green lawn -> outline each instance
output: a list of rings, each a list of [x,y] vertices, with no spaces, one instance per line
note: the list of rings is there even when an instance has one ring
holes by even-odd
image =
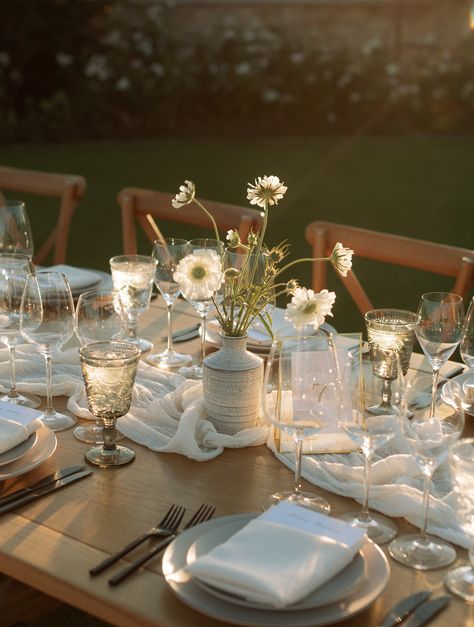
[[[74,218],[69,247],[69,264],[108,269],[108,259],[122,250],[120,215],[116,194],[124,186],[140,186],[175,192],[185,177],[195,180],[199,196],[245,205],[246,183],[263,174],[277,174],[288,186],[287,196],[272,212],[267,241],[274,243],[286,238],[291,243],[292,257],[306,256],[310,250],[304,239],[304,226],[313,219],[323,219],[472,248],[474,228],[474,137],[412,138],[352,137],[338,138],[211,141],[138,140],[131,142],[85,142],[61,145],[2,145],[0,162],[5,165],[82,174],[87,178],[88,191]],[[355,267],[370,283],[369,293],[377,306],[392,306],[414,309],[422,291],[450,288],[451,283],[428,275],[376,267],[355,259]],[[361,328],[361,319],[332,271],[330,288],[337,290],[334,323],[341,331]],[[38,241],[52,219],[46,201],[26,198],[35,236]],[[310,268],[298,265],[293,274],[305,285],[310,285]],[[166,235],[189,235],[182,226],[168,224],[163,229]],[[149,253],[149,247],[142,241],[142,252]]]

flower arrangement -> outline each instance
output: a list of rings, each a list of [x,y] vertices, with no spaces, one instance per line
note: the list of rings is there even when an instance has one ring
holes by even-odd
[[[258,319],[273,337],[271,314],[268,307],[278,297],[286,294],[293,296],[286,310],[286,317],[297,329],[311,324],[316,330],[330,313],[336,297],[335,293],[324,290],[317,294],[298,285],[295,279],[282,283],[279,276],[297,263],[316,260],[311,258],[301,258],[285,263],[289,250],[289,244],[283,242],[271,248],[266,247],[264,240],[271,207],[276,206],[288,189],[276,176],[263,176],[256,179],[254,184],[248,184],[247,199],[262,209],[263,224],[260,233],[249,232],[247,244],[242,242],[236,230],[229,230],[226,237],[227,247],[220,257],[214,250],[199,250],[181,260],[174,274],[174,278],[180,285],[184,294],[193,294],[194,300],[213,300],[216,318],[225,336],[245,337],[251,324]],[[171,203],[177,209],[194,202],[208,216],[213,226],[217,240],[221,242],[214,218],[196,197],[196,188],[192,181],[186,180]],[[331,262],[339,274],[345,277],[352,266],[353,251],[337,243],[330,257],[317,260]],[[228,261],[233,252],[237,253],[241,263],[235,265]]]

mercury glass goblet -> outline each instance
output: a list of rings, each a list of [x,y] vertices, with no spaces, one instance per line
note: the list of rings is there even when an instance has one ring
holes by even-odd
[[[407,373],[415,339],[415,327],[416,315],[412,312],[396,309],[377,309],[366,312],[365,316],[370,354],[370,359],[374,375],[382,379],[381,401],[368,409],[372,414],[394,414],[394,408],[391,402],[391,382],[398,377],[397,364],[401,366],[403,376]],[[398,355],[398,359],[394,359],[394,350]]]
[[[126,340],[138,346],[141,352],[146,352],[152,348],[152,343],[145,339],[137,336],[138,316],[144,312],[149,307],[157,263],[156,259],[150,256],[140,255],[120,255],[110,259],[111,272],[114,288],[118,293],[126,316],[127,328]]]
[[[34,249],[33,239],[30,225],[24,203],[17,200],[7,200],[3,203],[0,198],[0,251],[24,254],[31,257]]]
[[[108,341],[88,344],[82,347],[79,352],[89,408],[93,415],[103,420],[103,444],[88,450],[85,455],[87,462],[103,467],[107,467],[125,464],[129,462],[135,457],[135,453],[130,448],[116,444],[116,420],[128,412],[131,404],[133,388],[140,354],[140,350],[136,345],[125,342]]]

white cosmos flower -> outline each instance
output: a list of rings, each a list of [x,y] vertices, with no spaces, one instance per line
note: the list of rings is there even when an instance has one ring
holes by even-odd
[[[216,251],[209,249],[199,249],[181,259],[173,275],[174,280],[178,283],[183,294],[187,299],[200,301],[212,298],[221,285],[223,278],[220,258]]]
[[[336,298],[336,294],[325,289],[318,293],[313,293],[315,291],[297,287],[294,291],[294,295],[291,301],[287,306],[285,318],[291,322],[296,329],[301,328],[307,325],[313,325],[315,329],[319,328],[324,321],[327,315],[332,315],[331,310]]]
[[[178,192],[175,197],[172,201],[172,206],[177,209],[178,209],[187,204],[191,203],[195,196],[195,184],[191,181],[185,179],[184,185],[181,185]]]
[[[346,277],[349,271],[352,267],[352,257],[355,252],[351,249],[344,247],[341,242],[337,242],[334,248],[330,259],[332,263],[337,271],[341,276]]]
[[[249,183],[247,190],[247,199],[250,200],[250,204],[259,206],[265,208],[267,202],[269,206],[278,204],[278,200],[282,199],[288,188],[282,184],[277,176],[266,176],[258,177],[255,181],[255,185]]]

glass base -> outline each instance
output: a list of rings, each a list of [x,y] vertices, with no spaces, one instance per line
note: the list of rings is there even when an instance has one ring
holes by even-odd
[[[76,427],[73,431],[74,437],[80,441],[91,444],[103,444],[103,424],[99,421],[92,424],[82,424]]]
[[[330,505],[327,500],[311,492],[301,492],[297,493],[288,491],[289,492],[279,492],[272,495],[268,502],[267,507],[269,507],[283,501],[287,501],[323,514],[330,514]]]
[[[132,342],[137,345],[142,353],[146,352],[152,349],[154,344],[144,338],[138,337],[136,342]]]
[[[368,517],[363,516],[361,511],[344,514],[337,517],[354,527],[364,530],[370,539],[377,544],[383,544],[394,539],[398,532],[398,528],[394,522],[389,518],[376,512],[370,511]]]
[[[474,602],[474,570],[468,565],[455,568],[449,571],[445,579],[445,586],[454,594],[469,602]]]
[[[179,373],[186,378],[190,379],[201,380],[203,377],[203,370],[201,366],[196,365],[189,367],[184,367],[180,368]]]
[[[102,446],[94,447],[85,452],[85,458],[89,463],[103,467],[109,467],[126,464],[133,460],[135,458],[135,454],[133,450],[121,445],[117,445],[114,450],[110,451],[105,450]]]
[[[1,401],[7,402],[35,409],[41,405],[41,401],[40,398],[32,394],[26,393],[22,394],[18,393],[14,396],[10,396],[10,394],[7,394],[0,397]]]
[[[191,355],[179,353],[173,350],[168,350],[168,349],[160,353],[156,353],[148,356],[146,360],[148,363],[161,369],[171,369],[179,367],[189,363],[192,361]]]
[[[56,412],[49,414],[43,413],[40,418],[44,425],[48,427],[54,431],[60,431],[68,429],[72,427],[77,421],[75,417],[68,415],[63,414]]]
[[[456,551],[451,545],[435,537],[429,535],[424,537],[420,534],[413,534],[400,537],[391,543],[388,548],[389,554],[397,561],[405,565],[418,570],[430,570],[444,567],[452,563],[456,557]]]

